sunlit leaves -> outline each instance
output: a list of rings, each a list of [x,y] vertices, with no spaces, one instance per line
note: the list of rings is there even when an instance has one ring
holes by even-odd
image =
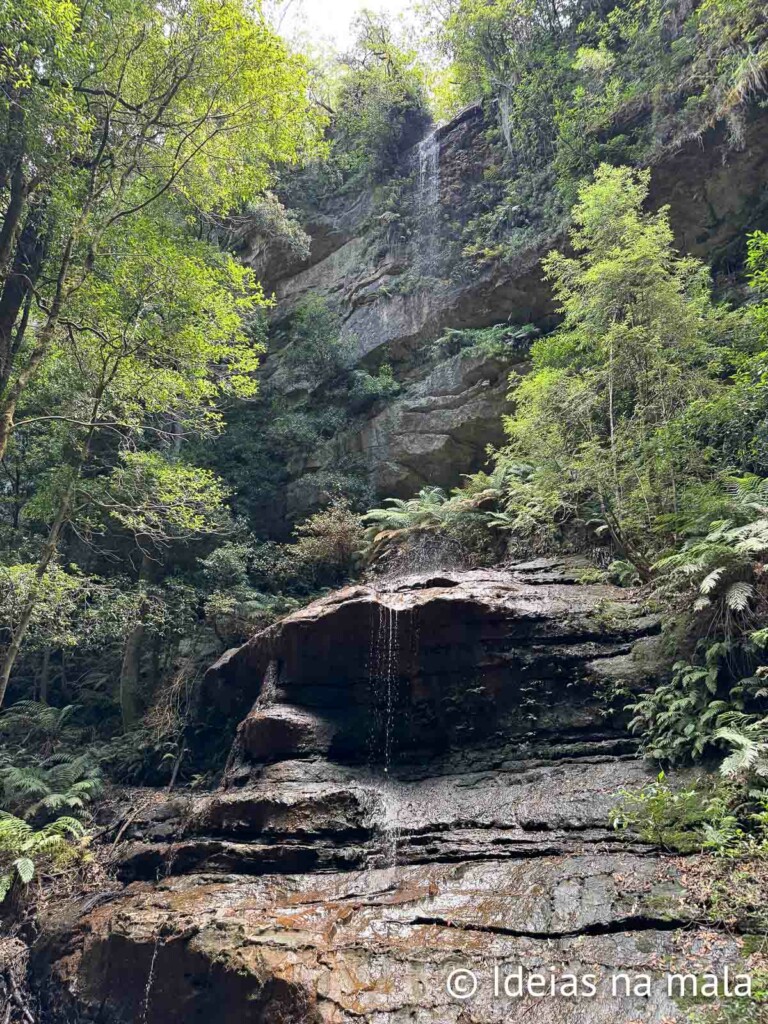
[[[533,372],[514,383],[515,412],[506,421],[510,444],[506,457],[531,463],[536,470],[525,488],[509,499],[516,508],[529,499],[540,507],[536,493],[545,490],[557,498],[560,519],[599,520],[620,554],[640,567],[653,549],[664,517],[680,511],[688,484],[696,485],[710,473],[704,452],[693,448],[682,424],[690,408],[723,388],[714,367],[721,340],[738,327],[739,318],[713,305],[707,275],[699,262],[675,253],[666,209],[652,215],[642,211],[650,180],[646,173],[604,165],[581,191],[571,238],[575,256],[552,253],[543,261],[564,318],[562,327],[533,344]]]
[[[85,513],[90,509],[102,520],[113,520],[141,541],[156,544],[188,539],[196,534],[209,533],[226,526],[227,516],[225,505],[226,493],[219,479],[210,471],[181,462],[167,459],[155,452],[124,452],[119,463],[109,476],[83,484],[81,492]]]

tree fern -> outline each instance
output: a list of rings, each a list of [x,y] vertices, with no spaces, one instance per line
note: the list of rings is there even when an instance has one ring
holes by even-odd
[[[51,739],[58,739],[72,723],[72,718],[79,708],[76,704],[59,708],[31,700],[20,700],[0,714],[0,731],[20,736],[25,734],[29,737],[45,737]]]
[[[372,509],[362,517],[366,532],[369,558],[377,556],[382,550],[407,541],[410,536],[419,533],[432,533],[454,535],[471,525],[481,525],[485,531],[490,527],[490,513],[485,511],[486,507],[500,499],[504,471],[500,469],[492,475],[479,473],[467,478],[465,485],[448,493],[440,487],[425,487],[410,499],[391,498],[386,500],[384,507]]]
[[[660,591],[677,591],[685,595],[695,588],[692,604],[695,613],[709,612],[712,619],[731,632],[740,622],[748,620],[758,596],[756,581],[761,573],[759,558],[768,552],[768,481],[752,476],[731,483],[730,490],[732,516],[728,519],[712,521],[706,536],[691,539],[678,551],[659,560],[654,567],[660,575]]]

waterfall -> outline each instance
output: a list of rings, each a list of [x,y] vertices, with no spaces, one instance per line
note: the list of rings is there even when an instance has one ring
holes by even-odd
[[[395,722],[394,718],[399,676],[400,646],[398,609],[392,606],[376,603],[377,614],[371,618],[368,670],[371,720],[369,749],[372,763],[381,763],[384,775],[389,775],[392,759]]]
[[[438,218],[440,203],[440,141],[435,130],[419,143],[417,153],[418,168],[417,211],[420,235],[420,253],[426,267],[431,268],[438,254],[437,239],[439,225]]]
[[[429,214],[434,215],[434,208],[439,204],[440,170],[440,143],[435,130],[418,144],[418,203],[420,215]]]
[[[399,832],[397,788],[390,776],[393,758],[400,673],[401,642],[399,609],[393,605],[377,602],[372,613],[368,669],[369,689],[370,725],[369,751],[371,767],[374,771],[380,767],[384,778],[378,781],[377,788],[383,815],[382,827],[385,866],[396,867]]]
[[[155,935],[153,949],[150,962],[147,980],[145,985],[143,1006],[142,1019],[142,1024],[148,1024],[149,1016],[148,1018],[151,994],[155,976],[156,964],[160,942],[160,927]]]
[[[394,724],[394,702],[399,671],[399,650],[398,611],[390,606],[387,610],[386,646],[387,656],[386,679],[385,720],[384,758],[384,773],[388,775],[392,758],[392,748]]]

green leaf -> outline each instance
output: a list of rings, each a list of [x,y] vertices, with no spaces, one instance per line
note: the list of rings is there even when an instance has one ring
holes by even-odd
[[[27,857],[23,857],[14,860],[14,866],[22,883],[25,885],[32,881],[35,873],[35,866],[33,860]]]

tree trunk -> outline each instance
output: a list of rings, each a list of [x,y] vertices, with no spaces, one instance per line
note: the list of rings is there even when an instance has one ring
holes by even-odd
[[[139,621],[130,632],[125,646],[121,668],[119,694],[123,729],[127,731],[135,725],[139,718],[139,705],[138,694],[140,679],[140,668],[142,648],[146,629],[142,619],[146,610],[142,603],[138,611]]]
[[[70,487],[63,498],[56,519],[53,524],[35,570],[35,576],[11,641],[0,662],[0,709],[3,704],[12,671],[19,654],[36,606],[44,577],[56,553],[62,528],[67,518],[72,491]]]
[[[65,286],[70,266],[75,237],[71,234],[65,246],[60,266],[54,298],[46,320],[38,335],[37,340],[24,367],[10,384],[6,384],[0,400],[0,460],[4,457],[13,428],[13,420],[18,402],[42,363],[52,342],[58,325],[65,299]],[[10,368],[5,368],[3,372],[6,381],[10,375]]]
[[[149,606],[148,600],[143,597],[136,612],[136,622],[129,634],[125,645],[120,674],[119,695],[123,728],[125,732],[134,727],[140,718],[139,703],[139,690],[141,670],[141,658],[146,629],[145,619]],[[144,554],[139,575],[140,586],[150,578],[152,563],[148,555]]]
[[[78,462],[72,467],[72,475],[62,496],[57,514],[49,532],[48,538],[43,548],[35,570],[35,576],[10,644],[0,660],[0,708],[2,708],[11,674],[19,654],[37,604],[38,599],[45,575],[57,552],[60,536],[68,519],[80,474],[89,456],[95,427],[91,426],[82,445]],[[102,398],[105,384],[101,386],[94,399],[90,420],[95,421]],[[12,411],[8,422],[12,423]],[[61,288],[58,289],[57,298],[61,293]],[[4,448],[0,453],[0,459],[4,453]],[[51,327],[51,338],[54,331]]]
[[[2,272],[11,252],[15,235],[23,213],[26,191],[24,177],[23,160],[19,158],[10,177],[10,199],[3,218],[2,228],[0,228],[0,273]]]
[[[38,701],[43,704],[48,704],[48,691],[50,676],[50,665],[51,651],[50,647],[46,647],[42,657],[40,671],[38,679]]]
[[[45,214],[43,204],[39,203],[32,208],[23,227],[17,243],[12,264],[6,277],[0,295],[0,396],[4,393],[12,372],[14,357],[22,344],[29,317],[29,301],[40,274],[45,256],[46,246],[41,230]],[[19,312],[25,311],[18,329]]]

